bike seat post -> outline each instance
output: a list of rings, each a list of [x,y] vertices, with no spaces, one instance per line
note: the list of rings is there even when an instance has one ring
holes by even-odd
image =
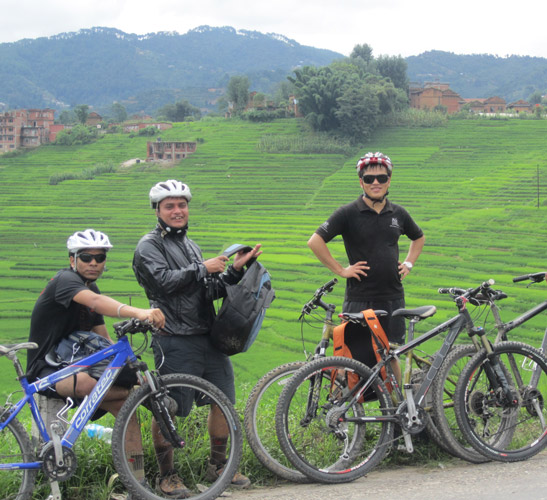
[[[18,378],[22,378],[25,374],[20,361],[18,360],[15,350],[10,352],[5,355],[12,361]]]

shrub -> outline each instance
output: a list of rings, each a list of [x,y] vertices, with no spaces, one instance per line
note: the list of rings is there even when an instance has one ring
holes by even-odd
[[[157,128],[152,126],[149,126],[139,130],[138,135],[141,136],[153,136],[157,134],[159,132]]]
[[[286,118],[286,111],[283,109],[277,109],[272,111],[264,110],[252,109],[247,111],[242,114],[242,118],[254,122],[265,122],[272,121],[278,118]]]
[[[66,180],[91,180],[100,175],[106,173],[113,173],[117,171],[116,165],[111,162],[106,163],[100,163],[91,168],[84,169],[80,172],[65,172],[51,175],[49,181],[49,185],[56,185]]]
[[[446,114],[441,112],[435,111],[421,110],[413,108],[409,108],[405,110],[389,113],[380,117],[380,121],[379,126],[398,126],[421,127],[437,127],[446,125],[448,119]]]
[[[70,129],[64,129],[57,134],[55,144],[68,146],[73,145],[80,145],[92,143],[98,138],[98,129],[81,125],[77,125]]]

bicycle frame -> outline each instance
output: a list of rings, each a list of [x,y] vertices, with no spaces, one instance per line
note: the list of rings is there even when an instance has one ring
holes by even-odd
[[[85,426],[101,403],[108,391],[114,383],[120,371],[125,365],[137,361],[136,357],[126,336],[123,336],[114,344],[52,374],[29,385],[25,376],[20,377],[20,382],[25,396],[15,404],[0,423],[0,430],[4,429],[8,424],[21,411],[25,404],[29,404],[33,418],[45,444],[52,442],[52,437],[48,433],[34,396],[38,391],[42,391],[69,377],[87,369],[92,366],[110,357],[114,356],[91,392],[84,400],[73,417],[66,431],[60,440],[60,444],[65,447],[72,448]],[[42,465],[41,461],[22,463],[0,464],[0,470],[29,469],[39,469]]]

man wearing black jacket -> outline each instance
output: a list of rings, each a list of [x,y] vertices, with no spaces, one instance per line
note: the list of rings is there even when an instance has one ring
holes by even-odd
[[[151,305],[161,308],[166,318],[165,326],[154,341],[154,354],[156,366],[161,374],[186,373],[202,377],[218,387],[235,403],[234,373],[230,359],[212,345],[209,334],[215,315],[213,300],[225,293],[225,285],[237,283],[243,277],[243,265],[260,254],[260,245],[256,245],[250,252],[236,254],[233,264],[226,268],[228,258],[222,255],[204,261],[199,246],[187,236],[189,212],[189,203],[192,197],[189,187],[178,180],[168,180],[151,187],[150,196],[151,207],[155,210],[158,222],[156,227],[139,241],[134,254],[133,269],[139,283],[144,288]],[[211,454],[207,477],[213,481],[224,465],[228,432],[225,419],[216,405],[211,405],[209,420],[209,433],[211,437]],[[193,403],[192,395],[185,395],[179,405],[182,414],[188,414]],[[238,472],[233,478],[232,485],[238,487],[250,486],[250,480]],[[212,292],[207,286],[207,277],[213,274],[219,274],[218,284]]]

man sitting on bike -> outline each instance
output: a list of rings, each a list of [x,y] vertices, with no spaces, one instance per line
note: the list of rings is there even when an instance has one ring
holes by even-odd
[[[46,356],[62,340],[74,332],[94,332],[112,342],[105,326],[103,315],[122,318],[135,318],[152,323],[155,327],[162,328],[166,322],[161,309],[142,309],[129,306],[107,296],[101,294],[95,282],[104,272],[107,253],[112,247],[107,235],[92,229],[82,231],[78,231],[68,238],[67,247],[69,252],[70,268],[61,269],[48,283],[36,302],[32,313],[29,340],[38,344],[39,349],[27,351],[27,375],[30,382],[45,377],[62,368],[50,366],[46,360]],[[53,397],[71,398],[80,402],[92,391],[98,380],[85,371],[61,381],[54,386],[57,394],[51,393]],[[103,411],[97,411],[93,418],[97,419],[107,411],[116,416],[126,399],[133,383],[126,387],[114,385],[106,395],[100,407]],[[143,456],[140,429],[135,421],[128,435],[128,446],[132,447],[134,458],[135,476],[141,474],[144,481]]]

